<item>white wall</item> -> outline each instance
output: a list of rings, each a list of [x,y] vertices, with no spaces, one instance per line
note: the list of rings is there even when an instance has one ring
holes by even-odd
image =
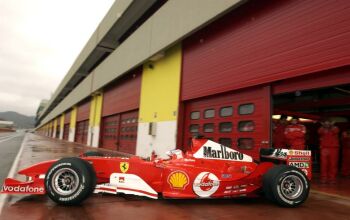
[[[90,145],[90,143],[92,147],[98,147],[100,134],[100,128],[99,126],[95,126],[93,127],[89,127],[89,136],[90,136],[88,140],[88,145]]]
[[[138,123],[138,133],[137,142],[136,155],[144,157],[150,157],[152,152],[154,149],[157,155],[163,158],[167,158],[165,152],[176,148],[177,122],[175,121],[165,121],[161,122],[156,122],[156,136],[148,135],[149,123]]]
[[[73,128],[70,127],[69,130],[69,134],[68,141],[73,142],[74,142],[75,136],[75,130],[77,129]]]

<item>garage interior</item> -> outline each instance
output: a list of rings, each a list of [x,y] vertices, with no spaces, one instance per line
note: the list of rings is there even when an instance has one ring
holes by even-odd
[[[273,96],[273,122],[279,119],[281,114],[289,116],[289,120],[294,116],[300,118],[300,123],[306,126],[307,131],[305,139],[306,139],[306,145],[307,149],[311,150],[313,155],[313,171],[317,173],[319,172],[319,165],[320,159],[319,154],[319,136],[317,131],[321,126],[320,121],[327,118],[334,122],[335,125],[340,129],[339,140],[341,132],[342,132],[350,127],[350,84],[346,84],[342,85],[339,85],[315,89],[305,90],[297,90],[293,92],[290,92]],[[343,159],[341,154],[342,144],[340,140],[340,152],[339,171]]]

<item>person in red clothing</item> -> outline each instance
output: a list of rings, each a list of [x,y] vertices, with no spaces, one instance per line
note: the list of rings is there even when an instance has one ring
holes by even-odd
[[[286,139],[284,134],[286,126],[288,125],[287,116],[283,115],[281,115],[279,120],[275,123],[274,122],[273,131],[273,144],[274,148],[286,148],[287,146],[287,144]]]
[[[339,131],[338,127],[334,126],[332,122],[328,119],[323,122],[321,127],[317,130],[320,137],[320,156],[321,162],[320,160],[321,172],[321,183],[336,183],[336,178],[338,170],[339,150],[339,136],[338,138]]]
[[[290,125],[286,126],[285,131],[284,133],[287,141],[291,149],[300,150],[305,150],[305,140],[306,128],[304,125],[300,124],[298,118],[294,117],[293,117]]]
[[[341,172],[343,176],[350,177],[350,128],[349,128],[344,131],[343,131],[341,135],[342,151],[342,170]]]

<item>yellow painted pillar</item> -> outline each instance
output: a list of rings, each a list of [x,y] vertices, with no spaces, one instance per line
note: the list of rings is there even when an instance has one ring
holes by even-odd
[[[52,137],[53,133],[53,121],[50,121],[49,124],[49,137]]]
[[[55,118],[53,122],[53,133],[52,137],[54,138],[58,138],[56,136],[57,132],[57,128],[58,130],[57,125],[57,118]]]
[[[100,126],[102,111],[102,106],[103,96],[102,92],[97,92],[93,94],[91,102],[89,120],[89,126],[88,141],[88,145],[95,147],[98,147],[99,140],[100,134]]]
[[[59,127],[60,130],[59,135],[59,139],[63,140],[61,139],[63,139],[64,126],[65,114],[63,113],[60,118],[60,129]]]
[[[69,134],[68,141],[73,142],[74,142],[75,136],[76,127],[77,111],[77,106],[74,106],[71,111],[70,121],[69,130]]]
[[[156,61],[145,63],[143,69],[141,88],[141,94],[137,143],[136,154],[142,156],[149,156],[154,149],[159,156],[165,156],[165,152],[175,148],[176,144],[177,120],[179,101],[180,88],[181,66],[182,56],[181,45],[177,45],[164,52],[164,57],[163,57]]]

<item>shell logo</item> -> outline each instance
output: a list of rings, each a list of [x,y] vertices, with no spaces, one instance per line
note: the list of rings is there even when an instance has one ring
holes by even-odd
[[[168,182],[171,187],[171,188],[176,189],[184,190],[189,183],[189,179],[187,174],[185,172],[181,171],[173,171],[168,177]]]

